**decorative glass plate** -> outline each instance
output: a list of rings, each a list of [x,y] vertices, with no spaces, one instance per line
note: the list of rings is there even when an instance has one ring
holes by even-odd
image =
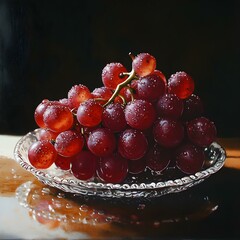
[[[28,150],[31,144],[37,140],[39,130],[37,129],[34,131],[30,132],[21,138],[16,145],[14,151],[14,156],[17,162],[25,169],[30,172],[39,180],[45,184],[67,192],[82,195],[92,196],[104,198],[120,198],[124,197],[133,198],[148,197],[148,198],[161,196],[166,194],[180,192],[186,190],[195,185],[200,183],[210,176],[218,171],[223,167],[226,157],[225,150],[216,142],[212,143],[210,147],[205,149],[206,159],[206,163],[204,169],[192,175],[184,175],[173,169],[166,170],[163,174],[151,174],[149,171],[138,176],[134,175],[129,176],[123,183],[119,184],[104,183],[96,178],[88,181],[82,181],[75,178],[70,171],[65,171],[58,169],[53,165],[49,168],[45,170],[40,170],[35,168],[29,163],[28,156]]]

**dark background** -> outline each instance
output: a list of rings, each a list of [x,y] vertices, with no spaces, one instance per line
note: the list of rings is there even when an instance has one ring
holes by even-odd
[[[181,70],[185,71],[191,75],[195,81],[196,87],[195,93],[199,95],[203,101],[205,108],[205,115],[215,122],[219,137],[240,137],[240,131],[240,82],[240,47],[240,1],[169,0],[165,1],[149,0],[95,0],[84,1],[70,0],[59,1],[47,0],[0,0],[0,134],[23,134],[37,127],[34,121],[33,114],[36,107],[44,98],[52,100],[64,98],[72,85],[81,83],[87,85],[91,90],[102,85],[101,78],[101,71],[108,62],[122,62],[130,71],[131,61],[128,55],[130,51],[135,54],[142,52],[148,52],[157,58],[157,68],[163,72],[168,78],[171,74]]]

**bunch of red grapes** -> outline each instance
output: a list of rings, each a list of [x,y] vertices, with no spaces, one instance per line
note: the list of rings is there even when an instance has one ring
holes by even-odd
[[[141,53],[136,56],[130,55],[132,59],[132,69],[130,73],[121,63],[110,63],[103,68],[102,75],[103,86],[95,89],[91,92],[88,87],[81,84],[75,85],[69,90],[67,98],[57,101],[43,100],[37,107],[34,114],[35,120],[40,129],[38,140],[31,145],[28,152],[29,161],[37,169],[47,169],[53,164],[60,169],[70,171],[78,180],[91,180],[95,178],[108,183],[122,183],[129,174],[139,174],[145,171],[163,174],[165,169],[171,166],[186,174],[194,174],[203,168],[205,159],[204,151],[216,138],[217,134],[215,124],[203,115],[203,105],[200,98],[194,94],[194,82],[191,76],[182,71],[174,74],[167,80],[161,71],[156,69],[156,59],[148,53]]]

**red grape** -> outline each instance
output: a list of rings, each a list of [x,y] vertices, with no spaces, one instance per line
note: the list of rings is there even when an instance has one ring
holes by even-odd
[[[197,95],[193,94],[188,98],[186,100],[185,98],[184,102],[183,119],[186,120],[190,120],[194,118],[198,117],[202,115],[204,111],[203,109],[203,105],[201,100]]]
[[[187,174],[193,174],[201,170],[202,167],[204,163],[205,158],[203,149],[194,145],[190,143],[185,143],[177,148],[175,152],[176,164],[179,169],[183,172]]]
[[[155,123],[153,128],[153,132],[154,138],[158,144],[164,147],[170,148],[171,147],[175,147],[181,143],[184,137],[184,128],[180,121],[171,119],[169,118],[159,118]]]
[[[77,111],[77,119],[80,124],[86,127],[92,127],[96,126],[100,124],[102,120],[103,107],[99,102],[94,100],[95,99],[90,99],[80,104],[80,105]]]
[[[54,132],[47,129],[41,128],[38,133],[38,140],[55,140],[58,134],[59,134],[58,132]]]
[[[178,72],[176,73],[171,75],[171,76],[168,81],[168,89],[169,93],[171,93],[176,94],[179,98],[184,99],[188,98],[193,92],[194,90],[194,82],[192,78],[187,73],[183,72]]]
[[[179,119],[181,117],[183,110],[184,106],[183,104],[183,100],[179,98],[174,94],[166,93],[166,94],[160,97],[156,105],[156,109],[159,116],[163,117],[167,117],[175,119]]]
[[[108,105],[104,108],[102,119],[103,126],[104,126],[114,132],[119,132],[125,129],[126,129],[127,123],[125,117],[124,111],[124,107],[119,103],[112,103]]]
[[[68,170],[70,169],[70,165],[72,160],[72,157],[65,157],[58,154],[54,163],[55,163],[56,167],[61,169],[64,170]]]
[[[69,130],[68,131],[64,131],[59,134],[56,139],[55,144],[55,148],[58,153],[59,154],[65,157],[70,157],[75,155],[82,150],[82,149],[84,145],[84,138],[81,134],[76,132],[77,131]]]
[[[128,172],[128,160],[122,157],[118,154],[113,154],[107,157],[104,157],[100,159],[99,164],[97,171],[98,177],[105,182],[112,183],[119,183],[123,181],[126,177]]]
[[[43,141],[38,141],[33,143],[30,147],[28,151],[28,155],[29,161],[31,164],[33,166],[38,169],[46,169],[50,167],[53,163],[55,160],[57,156],[57,153],[54,147],[51,142],[46,140],[41,140]]]
[[[132,63],[132,67],[138,76],[143,77],[147,75],[152,73],[155,70],[156,66],[156,59],[151,55],[147,53],[139,53],[134,59]]]
[[[105,101],[106,101],[111,97],[113,93],[111,89],[106,87],[98,87],[100,88],[95,88],[92,93],[93,98],[97,98],[102,99]]]
[[[121,155],[125,158],[132,160],[136,160],[142,158],[145,154],[147,150],[148,146],[148,143],[146,138],[142,132],[138,130],[134,129],[126,129],[125,131],[120,134],[118,141],[118,150]]]
[[[103,128],[99,128],[91,132],[87,140],[87,145],[90,151],[97,156],[104,157],[102,156],[107,156],[111,154],[112,154],[116,147],[116,140],[114,135],[109,129]]]
[[[102,81],[105,87],[112,89],[114,89],[116,88],[118,84],[122,83],[123,81],[127,79],[127,76],[122,76],[121,74],[125,72],[126,74],[127,70],[121,63],[109,63],[103,68],[102,73]]]
[[[164,83],[166,88],[167,88],[167,81],[165,76],[162,72],[158,70],[154,70],[153,74],[158,75],[160,78]]]
[[[69,90],[68,94],[69,104],[71,109],[76,108],[78,108],[80,104],[81,103],[91,98],[92,98],[91,92],[90,91],[85,85],[79,84],[80,85],[75,85]]]
[[[127,122],[131,127],[136,129],[143,130],[148,128],[151,127],[154,122],[156,118],[156,112],[152,104],[144,100],[137,99],[135,100],[130,102],[126,105],[125,112],[125,117]]]
[[[160,96],[161,96],[165,93],[166,89],[165,83],[164,83],[158,75],[154,74],[150,74],[137,80],[135,84],[134,89],[136,89],[136,94],[138,99],[142,99],[146,100],[150,102],[156,102]]]
[[[43,115],[43,120],[47,128],[52,131],[57,132],[61,132],[70,129],[73,125],[74,120],[72,112],[66,107],[62,105],[52,105],[48,106]]]
[[[48,105],[50,101],[46,99],[44,99],[37,107],[35,110],[34,115],[35,122],[36,122],[38,126],[43,128],[46,127],[44,122],[43,119],[43,115],[48,106]]]
[[[208,119],[204,117],[199,117],[197,118],[196,118],[187,123],[187,132],[189,140],[195,144],[202,147],[206,147],[210,145],[216,138],[217,132],[215,125],[215,124]]]
[[[87,180],[92,178],[93,177],[94,177],[97,167],[98,157],[93,154],[90,151],[84,150],[82,151],[73,157],[71,167],[71,171],[73,175],[77,178],[81,180]]]
[[[63,98],[59,100],[59,102],[60,104],[65,106],[71,108],[69,99],[67,98]]]
[[[49,101],[48,99],[44,99],[37,107],[35,110],[34,115],[35,122],[36,122],[39,127],[43,128],[47,127],[46,126],[43,119],[43,115],[48,106],[53,105],[64,105],[61,102],[57,101]]]
[[[93,98],[98,101],[101,105],[103,105],[109,100],[113,93],[111,89],[106,87],[98,87],[100,88],[95,88],[93,92],[92,93]]]
[[[158,144],[155,144],[148,152],[146,156],[146,164],[148,168],[152,170],[157,172],[161,172],[165,169],[166,169],[170,162],[172,158],[172,156],[170,150],[167,149],[159,146]]]

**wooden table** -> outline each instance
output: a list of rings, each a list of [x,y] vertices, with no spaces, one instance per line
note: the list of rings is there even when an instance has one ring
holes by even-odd
[[[153,201],[136,202],[124,203],[94,200],[85,198],[79,198],[44,185],[36,180],[34,176],[22,169],[13,159],[13,149],[20,136],[7,136],[1,135],[0,141],[0,239],[24,239],[28,238],[49,239],[105,239],[117,237],[146,238],[196,238],[207,239],[211,238],[240,239],[240,233],[240,142],[239,138],[220,139],[216,141],[226,149],[227,157],[224,167],[218,172],[202,183],[186,191],[165,196]]]

